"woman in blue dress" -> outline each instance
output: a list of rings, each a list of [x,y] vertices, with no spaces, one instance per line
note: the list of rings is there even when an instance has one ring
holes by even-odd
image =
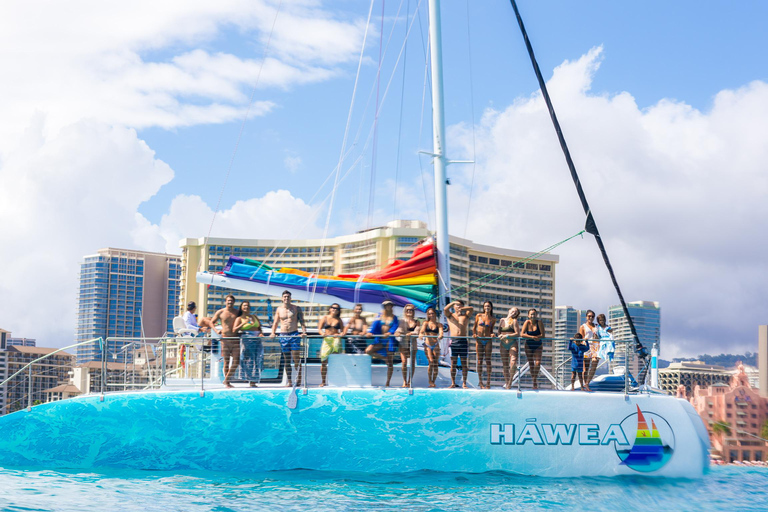
[[[394,353],[398,351],[398,342],[395,335],[399,325],[398,319],[393,312],[394,303],[390,300],[385,300],[382,304],[382,311],[372,324],[367,335],[369,337],[375,337],[375,341],[366,348],[366,354],[370,355],[373,359],[380,359],[385,360],[387,367],[387,373],[386,386],[389,386],[393,371],[393,367]]]

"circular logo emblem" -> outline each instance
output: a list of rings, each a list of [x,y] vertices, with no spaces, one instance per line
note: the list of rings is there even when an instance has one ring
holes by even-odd
[[[662,417],[654,413],[641,411],[638,405],[637,412],[626,417],[620,424],[627,437],[628,445],[620,445],[614,440],[614,446],[621,465],[625,465],[636,471],[643,472],[650,472],[658,470],[668,462],[674,453],[675,441],[674,433],[668,422]]]

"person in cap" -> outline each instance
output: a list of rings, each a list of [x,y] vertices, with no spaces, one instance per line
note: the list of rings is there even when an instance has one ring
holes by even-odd
[[[199,323],[196,314],[196,304],[194,301],[190,301],[187,305],[187,310],[183,315],[186,328],[195,331],[197,336],[201,336],[210,331],[212,324],[211,319],[206,317],[202,318]]]
[[[393,367],[394,353],[398,351],[399,345],[395,334],[399,326],[398,318],[393,314],[394,302],[390,300],[385,300],[382,304],[382,310],[372,324],[367,334],[368,337],[375,337],[375,341],[366,348],[366,353],[375,359],[382,359],[386,361],[387,365],[387,373],[386,386],[389,386],[393,371]]]

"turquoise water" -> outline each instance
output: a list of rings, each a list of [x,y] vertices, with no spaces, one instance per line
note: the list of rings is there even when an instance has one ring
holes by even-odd
[[[655,480],[635,478],[603,478],[551,479],[519,476],[499,472],[476,474],[421,472],[387,475],[309,471],[301,470],[263,473],[245,476],[225,473],[177,473],[101,470],[96,472],[0,469],[0,511],[176,511],[195,512],[199,511],[314,510],[338,511],[351,510],[451,511],[508,510],[768,510],[768,468],[714,467],[704,480]]]

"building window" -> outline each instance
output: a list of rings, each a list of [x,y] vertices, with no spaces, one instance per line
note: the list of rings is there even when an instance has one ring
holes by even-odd
[[[488,258],[486,257],[478,257],[477,259],[478,263],[483,263],[487,264],[488,262]]]

